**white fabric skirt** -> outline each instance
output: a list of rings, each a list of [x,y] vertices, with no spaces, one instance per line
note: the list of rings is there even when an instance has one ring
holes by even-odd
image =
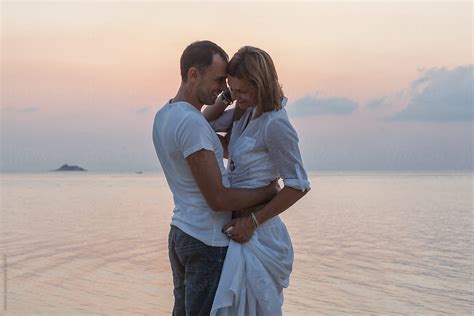
[[[237,243],[231,240],[229,245],[220,280],[210,315],[215,316],[273,316],[282,315],[283,293],[283,288],[288,287],[294,256],[291,240],[286,227],[279,217],[275,216],[258,227],[249,242],[242,244]]]

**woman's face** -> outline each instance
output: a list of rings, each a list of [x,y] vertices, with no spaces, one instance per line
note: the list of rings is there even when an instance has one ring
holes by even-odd
[[[255,106],[257,101],[256,96],[256,88],[246,79],[239,79],[235,77],[228,76],[228,81],[233,97],[236,101],[236,106],[244,110],[251,106]]]

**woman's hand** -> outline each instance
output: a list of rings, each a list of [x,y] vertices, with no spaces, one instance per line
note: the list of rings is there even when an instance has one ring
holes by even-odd
[[[231,239],[239,243],[243,243],[248,242],[251,238],[255,230],[255,226],[250,216],[245,216],[247,217],[242,217],[233,219],[225,225],[222,230],[224,233],[228,228],[233,227],[226,235]]]

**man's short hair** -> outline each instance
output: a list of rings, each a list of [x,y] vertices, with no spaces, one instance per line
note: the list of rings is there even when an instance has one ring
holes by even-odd
[[[198,41],[192,43],[184,50],[180,59],[180,63],[181,77],[183,82],[187,82],[187,76],[188,70],[192,67],[198,68],[201,72],[205,72],[206,68],[211,65],[213,60],[213,56],[216,54],[220,55],[227,63],[228,59],[228,56],[224,50],[216,44],[210,41],[206,40]]]

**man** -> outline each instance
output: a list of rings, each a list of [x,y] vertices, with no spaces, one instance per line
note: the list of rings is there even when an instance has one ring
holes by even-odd
[[[223,162],[223,150],[218,138],[202,114],[201,109],[204,104],[214,104],[217,97],[226,87],[226,69],[228,57],[222,48],[210,41],[200,41],[190,44],[184,51],[180,59],[181,77],[181,84],[175,97],[161,108],[156,115],[153,128],[153,140],[155,149],[173,196],[175,205],[169,235],[169,255],[173,276],[175,301],[172,315],[208,315],[210,311],[218,284],[229,240],[221,231],[223,227],[231,218],[231,210],[239,210],[268,201],[276,194],[277,188],[273,185],[258,189],[229,189]]]

